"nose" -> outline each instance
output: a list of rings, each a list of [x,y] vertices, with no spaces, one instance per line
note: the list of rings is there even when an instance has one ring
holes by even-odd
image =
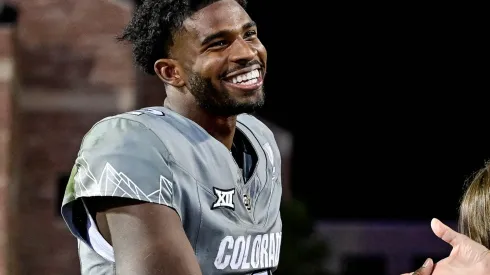
[[[252,60],[256,57],[257,53],[257,51],[253,46],[248,43],[242,38],[241,37],[237,39],[236,39],[230,48],[230,56],[229,54],[230,61],[241,64],[245,64]]]

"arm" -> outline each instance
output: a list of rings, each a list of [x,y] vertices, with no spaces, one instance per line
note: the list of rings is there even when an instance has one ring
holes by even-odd
[[[115,254],[117,275],[137,274],[144,275],[163,275],[167,274],[184,275],[202,275],[192,248],[185,234],[178,214],[172,208],[156,204],[135,202],[130,203],[109,209],[97,215],[97,220],[106,219],[107,227],[100,226],[101,233],[112,242]]]
[[[183,221],[188,214],[184,210],[190,202],[182,197],[194,196],[195,188],[192,181],[178,176],[166,146],[151,130],[141,123],[129,119],[111,118],[95,125],[85,137],[67,188],[62,213],[71,231],[81,240],[86,240],[87,231],[84,217],[88,214],[96,219],[98,230],[112,246],[117,275],[164,275],[168,274],[185,275],[200,275],[198,261],[183,228]],[[89,258],[81,258],[81,261],[91,262]],[[87,208],[81,206],[83,201]]]

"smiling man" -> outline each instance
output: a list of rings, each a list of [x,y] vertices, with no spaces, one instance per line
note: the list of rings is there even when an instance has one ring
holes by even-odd
[[[82,275],[116,274],[120,275],[193,274],[271,274],[278,266],[280,254],[282,225],[279,213],[282,189],[281,184],[281,157],[272,133],[264,124],[250,114],[264,103],[263,83],[266,73],[267,52],[258,37],[257,27],[245,10],[245,2],[232,0],[211,1],[145,0],[136,10],[121,39],[132,43],[135,62],[147,73],[155,75],[165,83],[167,97],[163,106],[147,108],[106,118],[98,122],[84,137],[66,192],[62,213],[69,228],[78,239]]]

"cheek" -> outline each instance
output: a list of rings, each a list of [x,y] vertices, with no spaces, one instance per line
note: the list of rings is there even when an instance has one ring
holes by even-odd
[[[254,45],[254,46],[257,51],[259,57],[265,64],[267,60],[267,51],[264,45],[259,41]]]
[[[223,72],[223,68],[225,68],[226,62],[226,58],[225,58],[218,56],[213,56],[215,57],[196,60],[194,67],[194,71],[200,73],[203,77],[208,78],[215,79],[220,77]]]

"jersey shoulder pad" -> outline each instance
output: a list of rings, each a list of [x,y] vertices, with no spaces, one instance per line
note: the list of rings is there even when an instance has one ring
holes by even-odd
[[[272,132],[266,124],[265,124],[260,120],[254,116],[250,114],[242,114],[237,117],[238,122],[242,124],[248,128],[255,133],[258,133],[264,136],[269,139],[274,137],[273,133]]]
[[[75,198],[96,196],[123,197],[175,207],[172,202],[174,182],[173,173],[174,168],[169,160],[169,154],[164,144],[161,140],[144,121],[121,115],[106,118],[96,123],[84,137],[72,173],[71,182]]]

